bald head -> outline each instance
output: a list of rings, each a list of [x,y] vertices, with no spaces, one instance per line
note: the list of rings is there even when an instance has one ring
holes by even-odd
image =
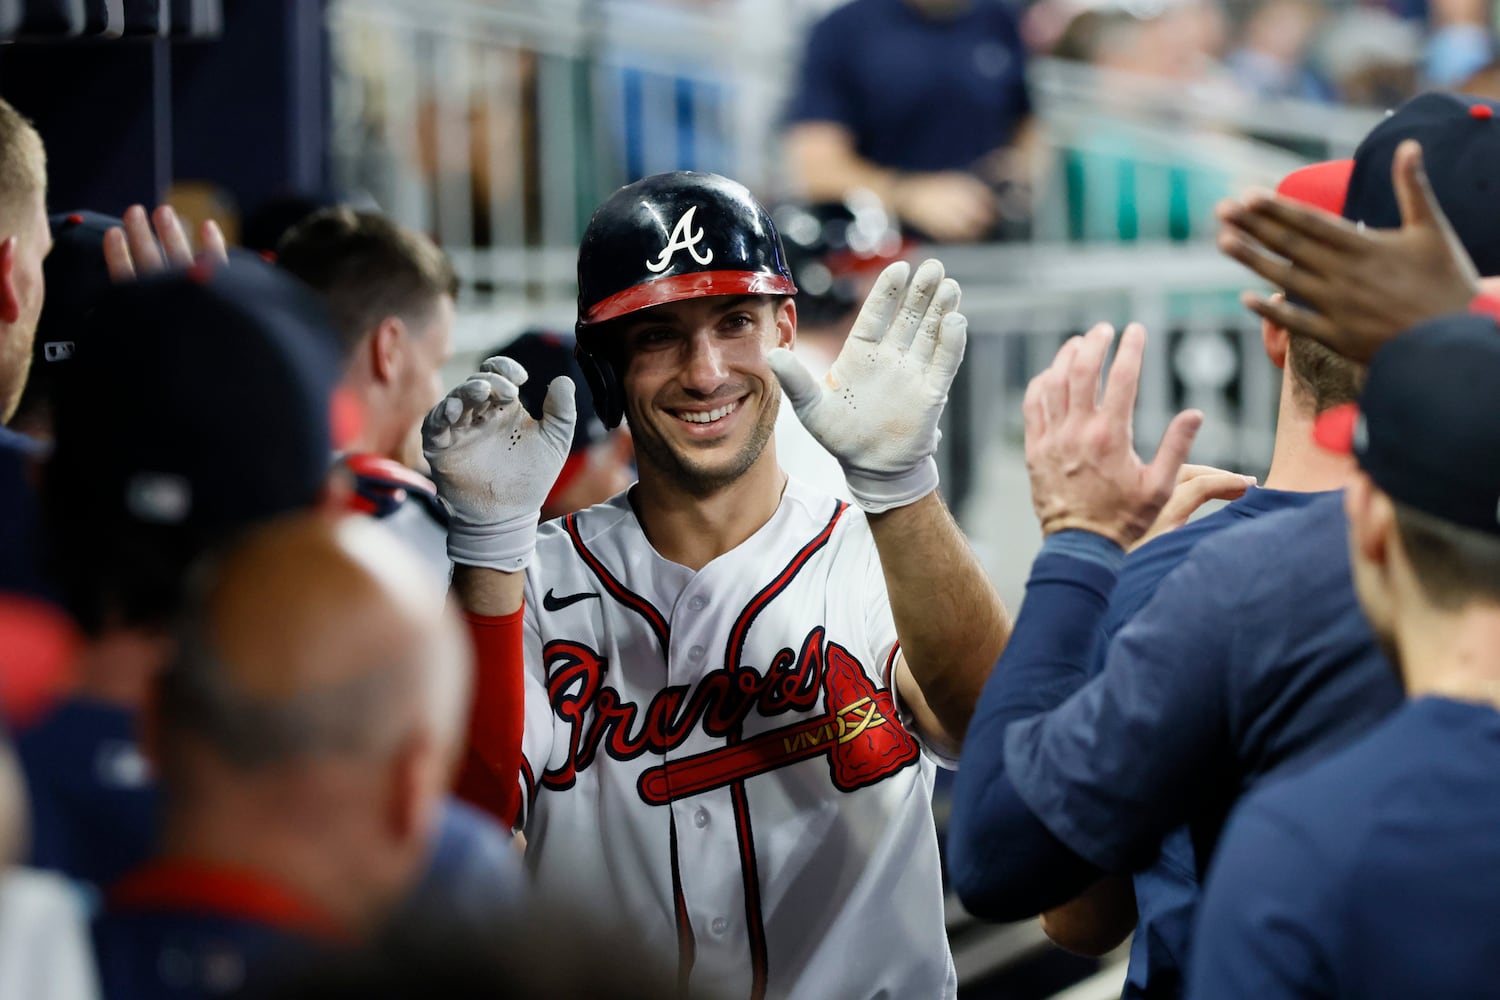
[[[184,735],[204,744],[231,766],[248,770],[323,755],[384,755],[415,731],[427,731],[450,753],[460,736],[468,693],[468,649],[461,629],[444,607],[444,594],[423,565],[380,526],[362,517],[332,522],[318,515],[297,515],[260,530],[224,556],[212,569],[192,610],[177,659],[161,680],[157,729],[164,744]]]

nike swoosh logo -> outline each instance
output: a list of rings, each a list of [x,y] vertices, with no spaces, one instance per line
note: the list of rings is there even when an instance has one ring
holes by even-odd
[[[600,595],[593,592],[585,592],[574,594],[559,598],[554,596],[553,590],[549,589],[544,596],[542,602],[543,608],[549,612],[556,612],[572,605],[588,599],[598,599]]]

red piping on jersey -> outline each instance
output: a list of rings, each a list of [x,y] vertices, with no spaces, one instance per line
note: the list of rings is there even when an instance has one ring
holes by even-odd
[[[901,648],[899,640],[893,645],[883,669],[884,683],[886,688],[894,693],[893,678],[893,666]]]
[[[760,894],[758,867],[749,808],[744,780],[737,780],[729,786],[740,855],[752,968],[751,1000],[763,1000],[768,986],[768,952]],[[778,575],[749,602],[738,618],[728,640],[725,663],[727,668],[738,663],[750,626],[762,610],[789,585],[815,552],[827,544],[836,525],[848,507],[847,503],[838,500],[833,515],[820,533],[804,546]],[[726,739],[727,746],[739,743],[742,737],[742,723]]]
[[[582,540],[576,525],[576,514],[569,514],[563,520],[563,524],[577,552],[594,575],[617,602],[641,616],[655,633],[664,657],[669,654],[669,627],[664,616],[644,598],[628,589],[613,576],[604,565],[586,546]]]
[[[124,876],[107,894],[107,907],[116,911],[175,911],[237,918],[332,943],[345,942],[350,935],[328,913],[272,879],[252,871],[190,860],[167,860],[155,862]]]
[[[524,801],[525,813],[520,819],[523,824],[532,811],[536,800],[538,788],[533,769],[523,752],[520,763],[521,774],[525,784],[526,793]]]
[[[733,782],[730,788],[744,883],[746,919],[749,934],[752,970],[751,1000],[761,1000],[765,997],[768,983],[768,951],[760,898],[758,868],[745,786],[744,780]],[[729,742],[739,742],[737,737]]]
[[[670,865],[679,953],[678,974],[678,991],[680,996],[687,997],[691,973],[695,962],[695,941],[686,903],[681,880],[675,817],[669,812],[669,831]]]
[[[762,610],[789,585],[811,556],[828,542],[836,525],[848,507],[847,502],[837,501],[835,512],[821,532],[799,551],[775,579],[756,595],[743,610],[729,636],[725,657],[725,666],[732,666],[738,663],[750,626]]]

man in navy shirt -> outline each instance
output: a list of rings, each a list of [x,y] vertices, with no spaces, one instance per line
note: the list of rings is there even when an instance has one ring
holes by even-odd
[[[1149,603],[1161,581],[1174,570],[1200,541],[1217,531],[1277,511],[1303,506],[1343,483],[1352,463],[1311,446],[1311,430],[1317,414],[1354,400],[1362,370],[1314,342],[1265,323],[1262,334],[1269,360],[1283,373],[1274,454],[1264,488],[1252,487],[1235,503],[1145,543],[1125,559],[1100,628],[1090,666],[1090,677],[1101,672],[1113,637]],[[1124,878],[1105,881],[1073,902],[1043,915],[1043,926],[1054,941],[1071,950],[1098,955],[1115,948],[1135,926],[1136,930],[1124,994],[1126,998],[1179,993],[1184,975],[1177,956],[1185,952],[1198,892],[1195,861],[1186,829],[1169,833],[1154,864],[1135,875],[1133,886]],[[1339,161],[1305,167],[1286,176],[1277,193],[1336,213],[1342,209],[1352,163]]]
[[[155,860],[123,877],[109,890],[95,935],[103,991],[107,999],[219,996],[257,982],[316,948],[370,938],[389,918],[425,870],[449,776],[460,745],[469,703],[469,653],[464,633],[440,589],[429,587],[417,556],[370,520],[356,517],[333,519],[317,513],[294,515],[256,531],[226,553],[188,607],[171,664],[156,680],[147,740],[159,769],[164,800],[162,850]]]
[[[1358,458],[1360,470],[1347,491],[1348,546],[1361,605],[1400,671],[1408,699],[1404,706],[1354,744],[1305,772],[1249,795],[1230,822],[1206,889],[1191,981],[1191,996],[1213,999],[1479,997],[1495,993],[1495,956],[1500,953],[1500,911],[1494,876],[1500,864],[1500,645],[1500,523],[1496,513],[1500,492],[1500,420],[1494,389],[1500,382],[1500,327],[1489,317],[1455,315],[1420,325],[1376,353],[1357,419],[1328,420],[1319,439]]]
[[[1103,872],[1134,872],[1152,862],[1170,830],[1188,821],[1199,870],[1206,864],[1230,807],[1243,792],[1267,774],[1300,768],[1344,745],[1395,707],[1400,696],[1349,589],[1340,501],[1326,498],[1225,531],[1201,542],[1109,645],[1104,672],[1085,684],[1095,637],[1076,634],[1102,620],[1119,561],[1118,537],[1084,532],[1049,540],[1033,569],[1027,605],[971,725],[950,832],[950,871],[962,899],[980,915],[1014,919],[1070,899]],[[1434,187],[1452,214],[1465,214],[1460,234],[1486,273],[1500,273],[1500,257],[1480,257],[1498,223],[1478,183],[1496,137],[1464,101],[1444,97],[1437,106],[1419,99],[1377,127],[1356,155],[1345,212],[1355,219],[1390,225],[1369,206],[1394,199],[1389,181],[1395,144],[1412,133],[1432,138],[1444,149],[1445,171],[1434,171]]]
[[[812,28],[788,116],[787,155],[800,196],[812,202],[837,202],[855,187],[873,190],[911,228],[931,239],[970,242],[990,236],[1004,213],[995,191],[1005,184],[1024,184],[1030,176],[1026,158],[1032,143],[1030,99],[1025,80],[1025,53],[1014,14],[1004,0],[851,0]]]

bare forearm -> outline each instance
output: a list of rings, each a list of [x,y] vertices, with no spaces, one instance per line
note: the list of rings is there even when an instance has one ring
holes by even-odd
[[[1100,881],[1070,902],[1043,913],[1041,919],[1042,928],[1052,942],[1073,953],[1093,957],[1101,956],[1119,946],[1136,926],[1137,914],[1133,885],[1129,877],[1111,876]]]
[[[513,614],[521,608],[524,600],[525,572],[508,573],[490,569],[461,565],[456,565],[450,590],[464,610],[476,615],[493,617]]]
[[[904,659],[932,714],[955,743],[961,740],[985,683],[1009,636],[1010,617],[940,497],[934,492],[916,502],[869,518],[882,566]]]
[[[785,148],[793,179],[801,195],[811,202],[840,200],[850,189],[867,188],[889,204],[894,200],[898,178],[896,171],[880,167],[860,157],[854,150],[853,139],[844,127],[831,123],[810,123],[792,127],[785,137]]]

